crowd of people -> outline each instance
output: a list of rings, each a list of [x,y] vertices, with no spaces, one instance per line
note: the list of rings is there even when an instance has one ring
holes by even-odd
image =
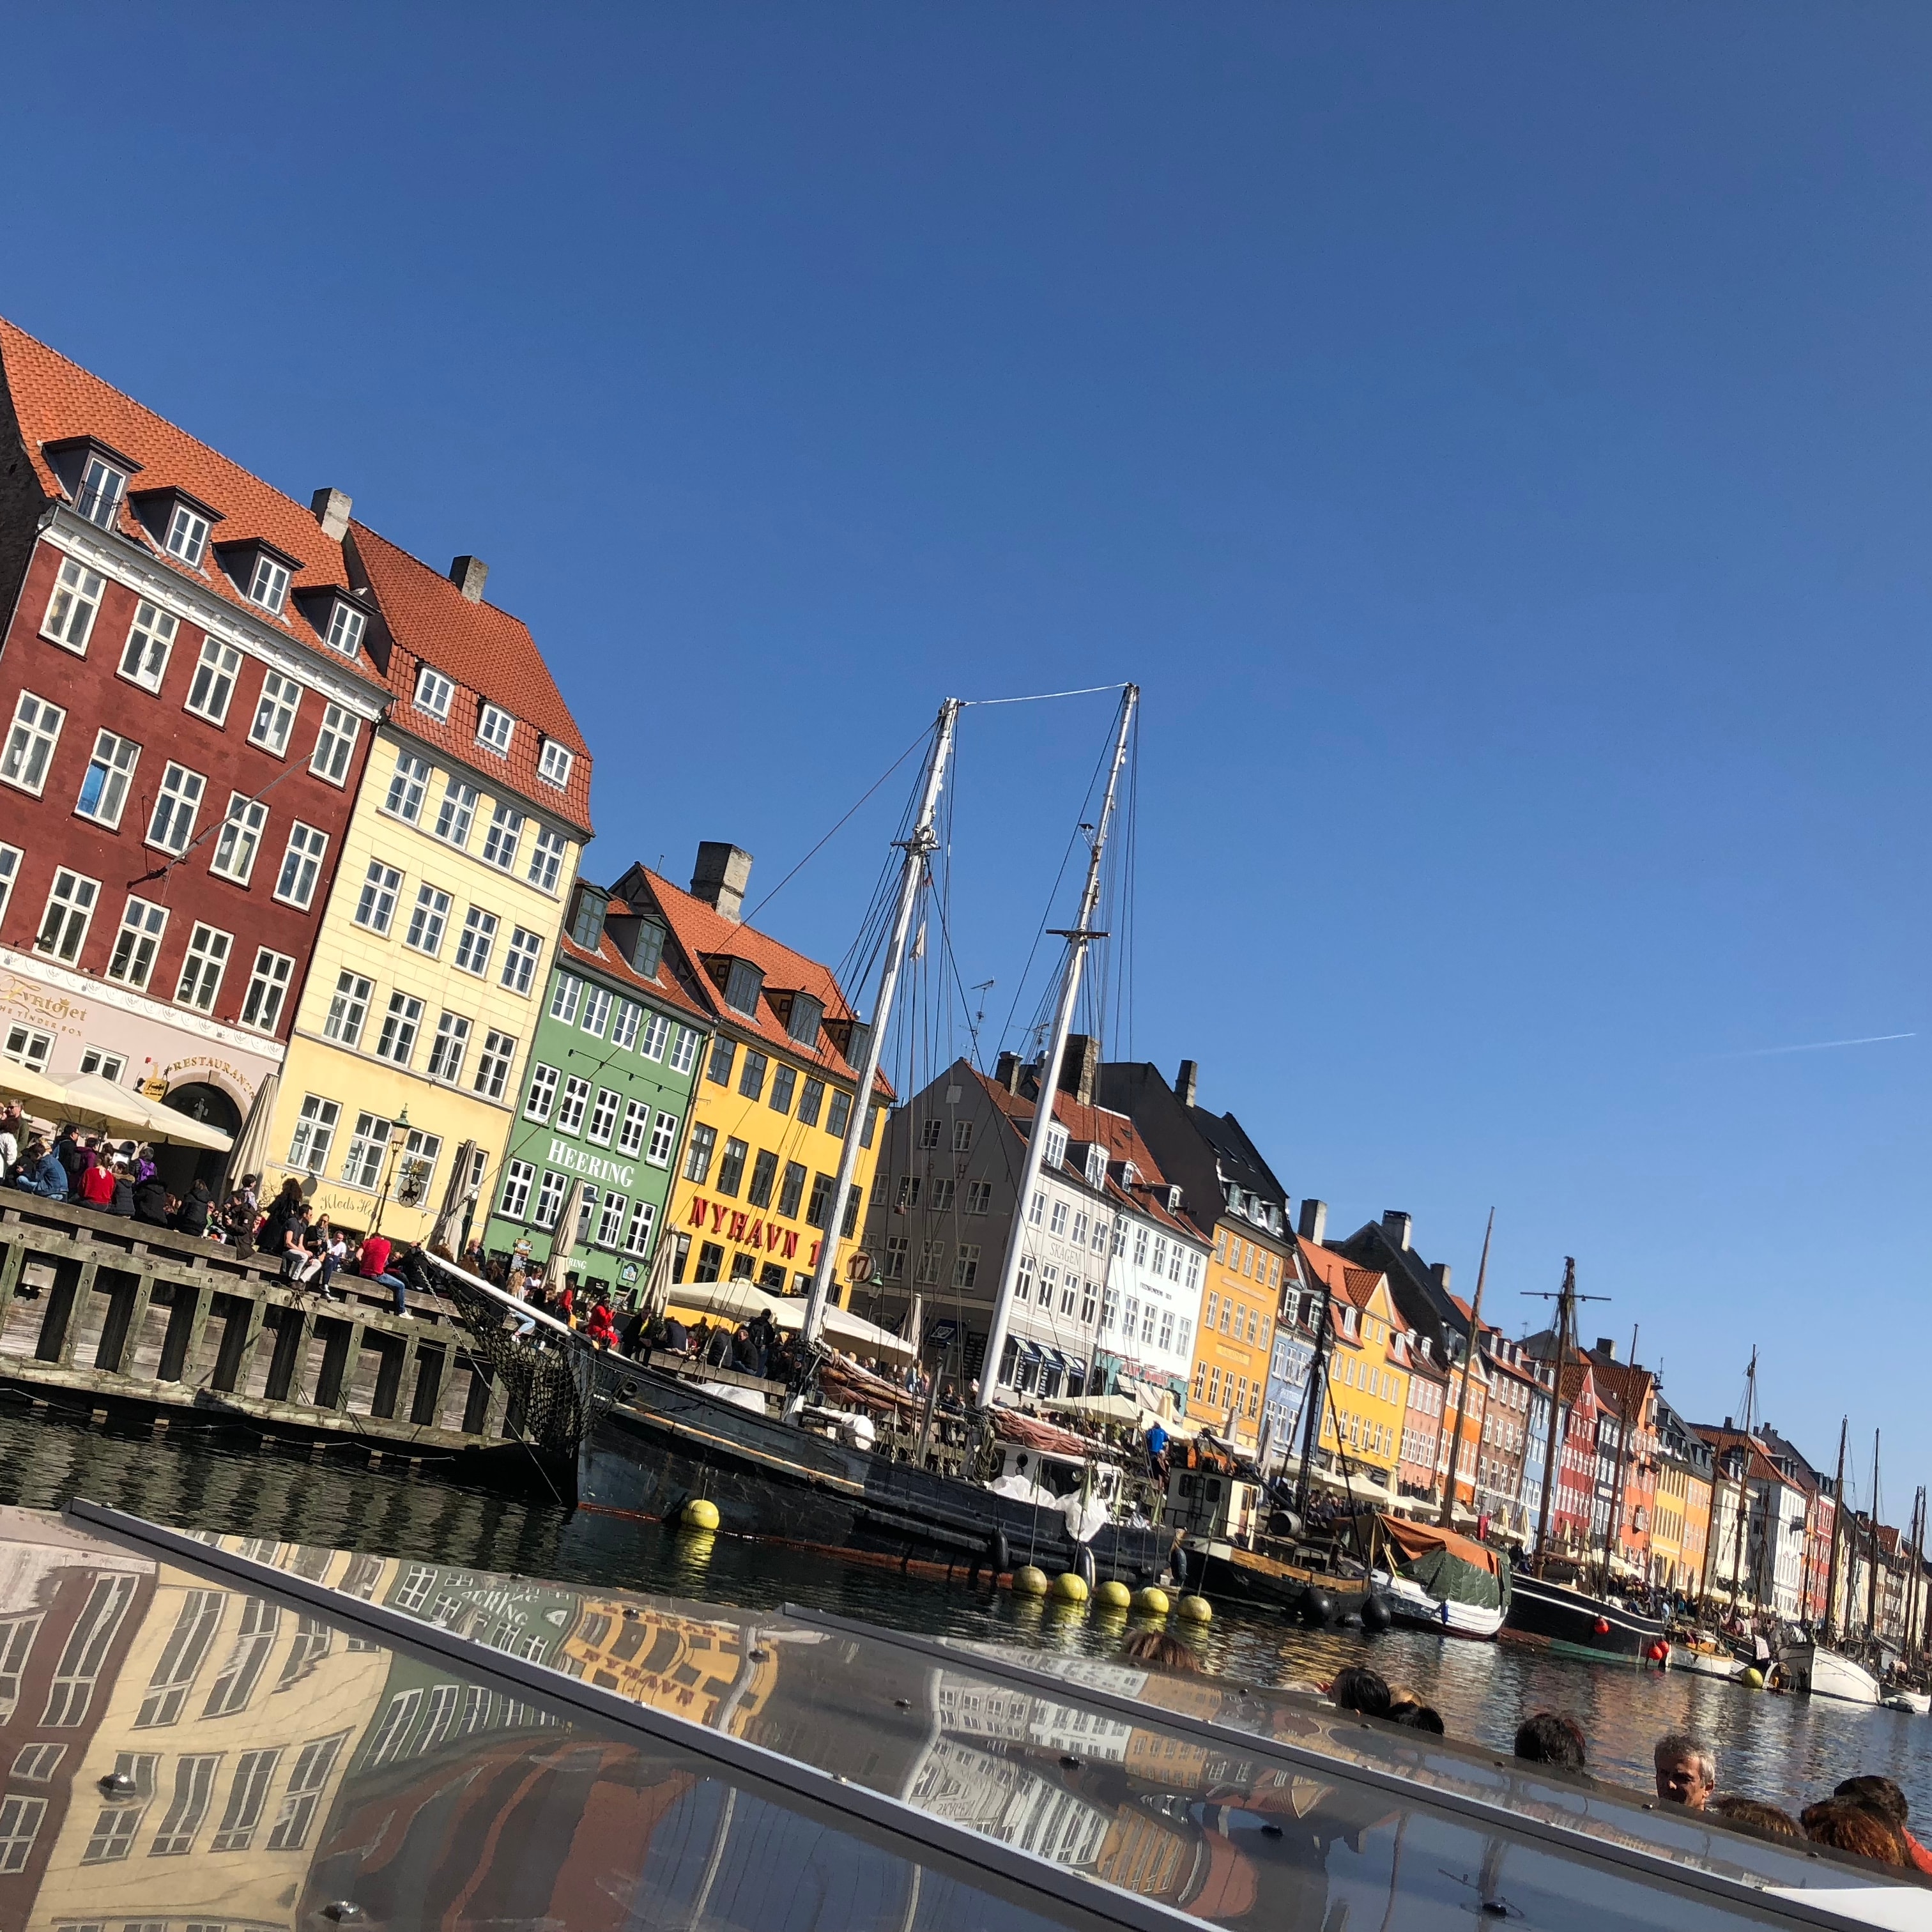
[[[52,1141],[30,1128],[18,1105],[11,1103],[0,1111],[0,1172],[10,1185],[32,1195],[82,1204],[102,1212],[198,1236],[207,1235],[212,1222],[214,1199],[206,1182],[196,1179],[182,1195],[172,1194],[160,1179],[152,1147],[129,1140],[116,1143],[104,1135],[87,1135],[71,1123],[62,1123]]]
[[[1909,1829],[1909,1805],[1900,1786],[1892,1779],[1869,1774],[1840,1781],[1831,1795],[1805,1807],[1798,1816],[1748,1795],[1720,1791],[1718,1750],[1706,1738],[1690,1731],[1671,1731],[1657,1740],[1652,1756],[1657,1800],[1704,1814],[1730,1826],[1836,1847],[1890,1865],[1932,1875],[1932,1854]],[[1438,1734],[1445,1730],[1440,1714],[1367,1667],[1351,1666],[1339,1672],[1327,1690],[1338,1708]],[[1541,1710],[1526,1718],[1516,1732],[1512,1754],[1517,1761],[1542,1766],[1570,1778],[1590,1780],[1587,1738],[1576,1721],[1558,1713]]]

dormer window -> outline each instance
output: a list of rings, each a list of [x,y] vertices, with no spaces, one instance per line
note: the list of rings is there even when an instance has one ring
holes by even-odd
[[[645,979],[656,979],[660,969],[668,932],[663,923],[647,916],[640,920],[631,956],[634,970]]]
[[[1246,1198],[1244,1190],[1238,1186],[1231,1185],[1228,1190],[1228,1201],[1229,1210],[1232,1214],[1240,1214],[1246,1211]]]
[[[1183,1190],[1178,1185],[1170,1185],[1167,1190],[1167,1204],[1169,1213],[1178,1214],[1181,1210],[1183,1198]]]
[[[485,701],[482,706],[477,732],[477,742],[500,756],[508,756],[515,723],[510,713],[496,705]]]
[[[1131,1192],[1138,1184],[1138,1170],[1134,1162],[1130,1160],[1122,1162],[1120,1184],[1124,1190]]]
[[[292,575],[289,564],[264,548],[257,549],[245,593],[248,599],[278,616],[284,610]]]
[[[190,568],[199,568],[204,557],[211,528],[211,520],[198,508],[177,497],[172,505],[164,542],[166,551]]]
[[[1092,1144],[1087,1149],[1085,1164],[1085,1178],[1089,1186],[1098,1189],[1104,1186],[1106,1176],[1107,1162],[1105,1148],[1097,1144]]]
[[[338,598],[333,604],[326,635],[328,645],[346,656],[354,657],[359,650],[366,629],[367,614],[345,600]]]
[[[794,994],[787,1019],[788,1037],[808,1049],[816,1050],[824,1010],[823,1003],[814,996],[801,992]]]
[[[112,529],[128,478],[127,472],[98,454],[90,453],[84,465],[75,500],[76,508],[84,518],[104,529]]]
[[[598,949],[603,934],[608,902],[604,894],[591,885],[580,883],[572,916],[571,935],[574,942],[584,950],[593,952]]]
[[[574,760],[570,749],[554,740],[544,740],[539,757],[538,776],[546,782],[561,788],[568,784]]]
[[[726,1004],[735,1011],[748,1016],[755,1016],[764,977],[764,970],[751,962],[740,959],[730,960],[723,992]]]
[[[447,721],[453,694],[453,682],[447,677],[426,664],[419,666],[413,700],[416,707],[440,721]]]
[[[1064,1126],[1055,1123],[1048,1128],[1045,1143],[1043,1160],[1045,1166],[1057,1168],[1064,1163],[1069,1140],[1068,1132]]]

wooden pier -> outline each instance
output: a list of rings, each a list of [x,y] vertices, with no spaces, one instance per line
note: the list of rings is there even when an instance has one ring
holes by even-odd
[[[165,1426],[225,1420],[296,1441],[358,1440],[371,1459],[463,1460],[482,1475],[490,1463],[513,1481],[535,1477],[506,1386],[446,1303],[410,1292],[410,1315],[395,1313],[393,1290],[343,1275],[331,1284],[339,1300],[282,1282],[275,1262],[156,1227],[0,1187],[0,1385],[55,1408]]]

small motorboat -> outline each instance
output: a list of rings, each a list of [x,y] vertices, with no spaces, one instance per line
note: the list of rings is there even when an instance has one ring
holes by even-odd
[[[1372,1571],[1372,1581],[1395,1624],[1483,1640],[1496,1638],[1508,1611],[1511,1575],[1507,1562],[1493,1549],[1450,1531],[1378,1514],[1375,1521],[1375,1540],[1382,1563]]]
[[[1876,1706],[1882,1698],[1879,1682],[1862,1665],[1820,1643],[1807,1640],[1789,1644],[1784,1651],[1781,1660],[1792,1688],[1802,1694],[1869,1706]]]
[[[1884,1708],[1912,1714],[1924,1715],[1932,1712],[1932,1694],[1900,1688],[1893,1690],[1882,1699]]]
[[[1706,1636],[1695,1635],[1686,1639],[1672,1639],[1669,1642],[1668,1668],[1672,1671],[1742,1684],[1747,1670],[1754,1667],[1720,1643]]]

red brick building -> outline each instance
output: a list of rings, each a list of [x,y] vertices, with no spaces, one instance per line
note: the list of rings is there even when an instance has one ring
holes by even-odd
[[[388,694],[368,652],[374,606],[345,567],[348,500],[325,490],[308,509],[12,326],[0,321],[0,1053],[64,1082],[89,1071],[146,1090],[230,1132],[238,1130],[265,1078],[279,1065],[376,718]]]

